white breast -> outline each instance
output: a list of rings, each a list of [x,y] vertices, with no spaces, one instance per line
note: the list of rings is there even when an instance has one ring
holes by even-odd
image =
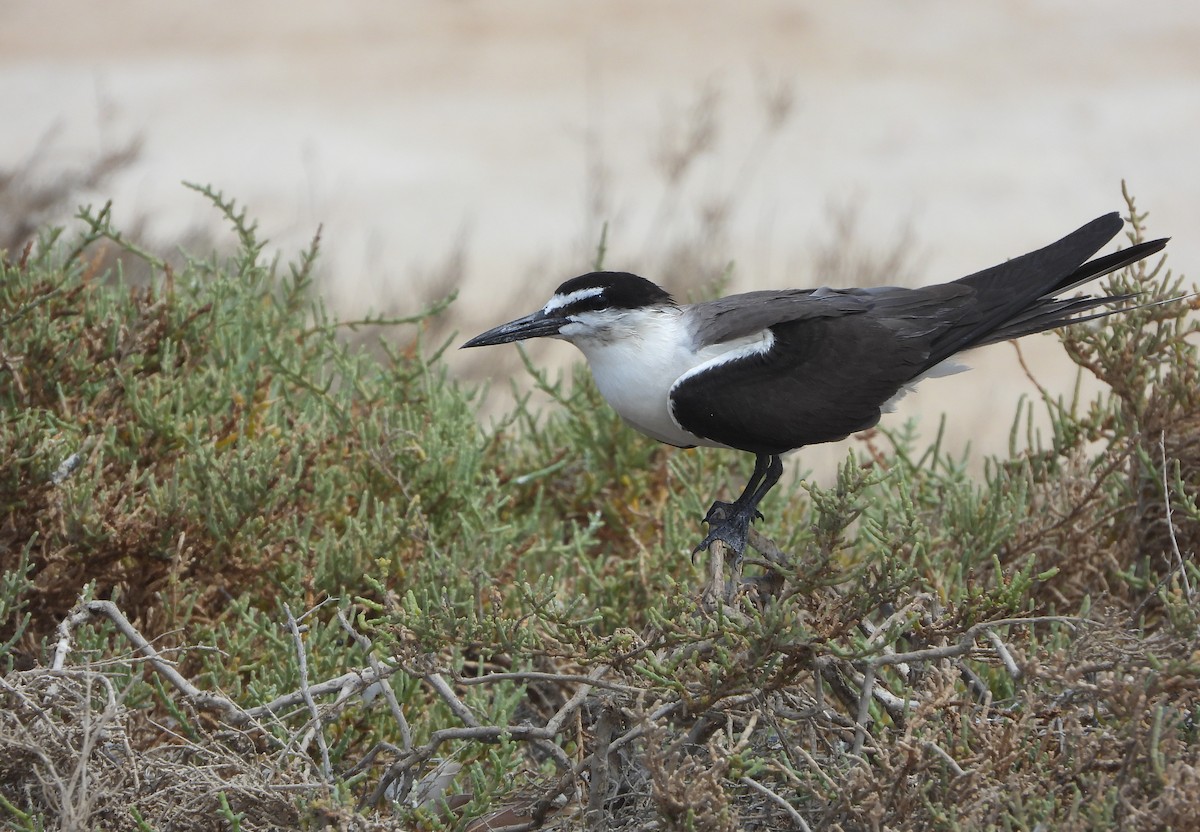
[[[760,350],[771,341],[770,332],[696,350],[693,346],[694,339],[681,310],[671,306],[649,310],[627,310],[615,315],[612,311],[581,314],[579,322],[566,325],[559,334],[573,343],[584,353],[601,394],[626,422],[639,431],[662,442],[683,447],[696,445],[726,447],[683,430],[671,415],[669,393],[678,379],[705,364],[716,363],[729,354],[743,354],[750,345]]]

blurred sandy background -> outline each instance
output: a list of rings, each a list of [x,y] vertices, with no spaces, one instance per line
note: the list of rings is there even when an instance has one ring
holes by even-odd
[[[450,311],[450,326],[466,335],[539,305],[561,280],[588,269],[604,221],[609,222],[607,266],[641,271],[682,294],[732,263],[735,289],[832,282],[821,270],[888,267],[895,254],[898,278],[915,285],[953,278],[1051,241],[1101,213],[1121,208],[1120,181],[1126,178],[1155,235],[1172,235],[1171,266],[1194,276],[1200,247],[1200,4],[1158,0],[1133,5],[1109,0],[779,2],[471,2],[209,2],[0,0],[0,169],[34,162],[50,174],[140,135],[140,156],[96,196],[115,199],[117,221],[145,216],[147,237],[168,241],[197,224],[217,226],[215,213],[179,181],[209,183],[244,202],[282,252],[293,253],[324,223],[324,265],[330,302],[344,315],[373,306],[413,311],[446,275],[464,284],[464,298]],[[903,412],[951,410],[955,437],[974,435],[977,452],[1003,449],[1016,396],[1035,390],[1021,376],[1009,346],[973,355],[974,373],[924,385]],[[1041,335],[1025,348],[1048,388],[1068,391],[1074,375],[1052,338]],[[479,374],[480,354],[448,357],[457,372]],[[575,360],[570,346],[553,344],[540,354],[551,363]],[[843,241],[855,249],[848,263],[834,257]],[[688,162],[672,182],[672,152]],[[514,372],[508,355],[495,374]]]

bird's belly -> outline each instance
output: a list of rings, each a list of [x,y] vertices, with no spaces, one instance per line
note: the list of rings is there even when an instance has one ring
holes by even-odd
[[[698,446],[727,447],[682,429],[671,415],[669,393],[676,379],[699,359],[695,354],[681,351],[678,355],[666,350],[657,352],[657,360],[652,360],[656,355],[655,350],[642,350],[636,356],[612,348],[589,351],[589,365],[600,393],[626,423],[638,431],[659,441],[681,447]]]
[[[659,441],[681,447],[688,447],[708,442],[680,428],[670,416],[668,395],[670,380],[664,384],[647,383],[629,379],[628,370],[619,375],[605,373],[602,367],[593,366],[592,370],[598,388],[605,399],[622,418],[625,422],[638,431]]]

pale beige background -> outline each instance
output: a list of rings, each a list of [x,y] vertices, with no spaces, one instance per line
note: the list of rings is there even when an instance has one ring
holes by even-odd
[[[810,254],[829,232],[829,205],[859,204],[859,233],[882,248],[907,234],[916,283],[953,278],[1047,242],[1119,204],[1119,181],[1126,177],[1159,234],[1171,234],[1174,267],[1195,274],[1200,237],[1200,3],[1044,0],[968,3],[940,0],[825,2],[674,0],[667,2],[386,2],[86,0],[2,0],[0,15],[0,167],[18,164],[55,127],[52,157],[70,163],[135,133],[145,136],[143,156],[110,187],[119,218],[149,214],[151,232],[165,238],[213,215],[179,180],[209,182],[246,202],[281,249],[292,252],[323,222],[331,300],[340,311],[357,311],[382,297],[402,306],[416,274],[434,272],[456,246],[462,245],[469,297],[455,311],[464,335],[494,322],[498,310],[537,306],[559,281],[584,269],[600,223],[591,201],[597,180],[603,183],[602,214],[612,220],[608,266],[640,268],[686,231],[697,204],[720,194],[736,196],[722,248],[736,265],[736,288],[820,284]],[[1033,389],[1014,373],[1011,347],[996,347],[972,359],[976,372],[925,385],[905,409],[954,410],[954,435],[988,451],[1003,448],[1015,397]],[[665,124],[679,123],[702,89],[716,90],[718,139],[688,180],[684,200],[665,209],[653,151]],[[787,82],[795,92],[795,112],[778,135],[761,144],[763,87]],[[1030,347],[1048,386],[1067,390],[1071,376],[1050,337]],[[552,345],[546,361],[574,360],[569,346]],[[460,371],[474,355],[455,354],[449,360]]]

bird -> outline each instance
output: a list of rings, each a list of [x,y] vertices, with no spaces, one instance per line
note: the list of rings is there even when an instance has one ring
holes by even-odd
[[[709,529],[692,557],[721,540],[738,559],[744,553],[751,524],[762,516],[758,506],[783,475],[783,455],[806,446],[837,441],[876,425],[895,402],[923,379],[967,369],[953,359],[963,351],[1106,316],[1122,308],[1097,309],[1133,299],[1133,294],[1059,296],[1164,249],[1167,238],[1141,243],[1092,259],[1124,226],[1115,211],[1091,221],[1056,242],[953,281],[916,288],[894,287],[756,290],[693,304],[681,304],[654,282],[626,271],[593,271],[564,281],[540,309],[491,329],[463,343],[462,348],[492,346],[541,337],[567,340],[584,353],[599,392],[629,426],[651,438],[683,449],[698,446],[735,449],[755,455],[753,473],[739,496],[731,502],[716,500],[703,518]]]

